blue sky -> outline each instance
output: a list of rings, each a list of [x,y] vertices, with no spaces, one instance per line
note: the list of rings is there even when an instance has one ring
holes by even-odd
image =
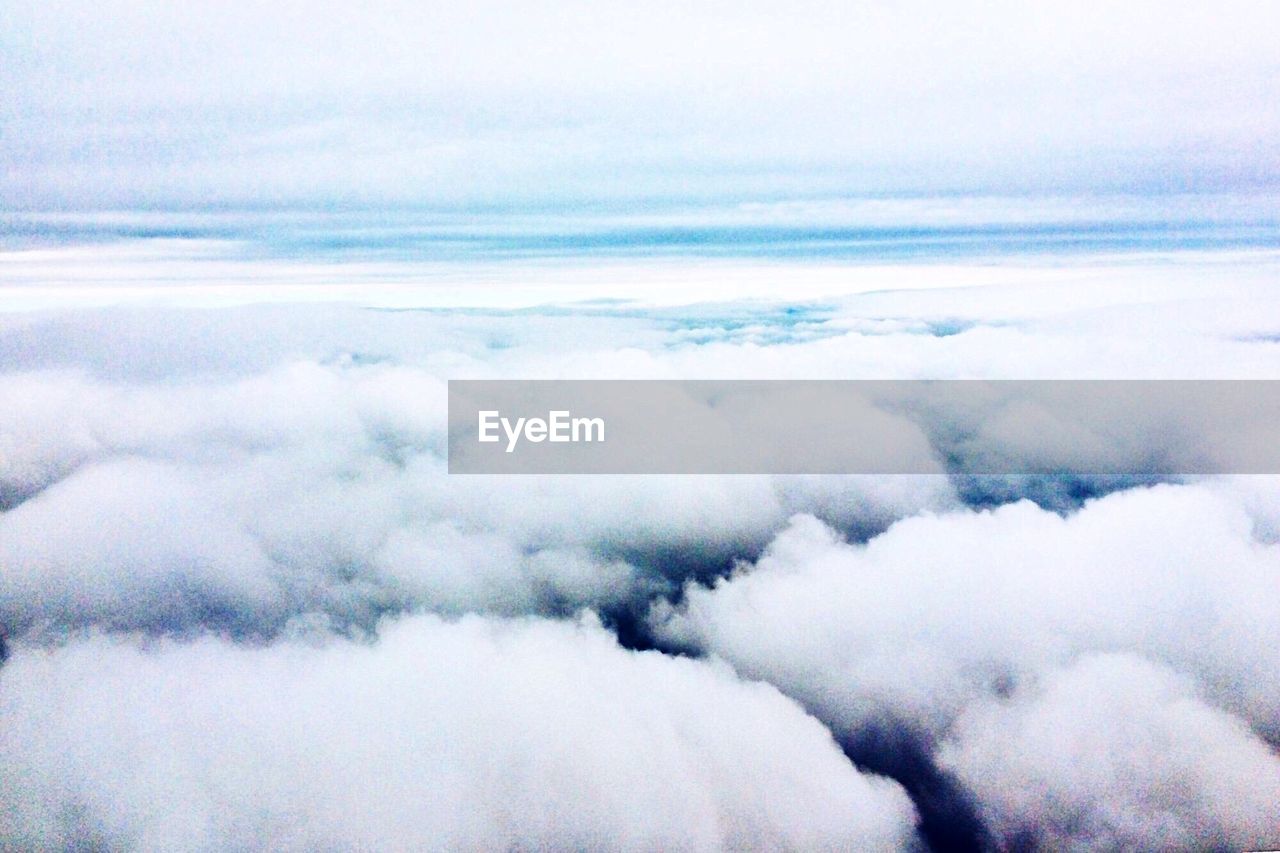
[[[157,205],[328,205],[527,206],[630,203],[642,200],[714,201],[870,194],[1250,191],[1274,189],[1280,146],[1280,6],[1271,2],[1075,4],[1020,3],[706,2],[421,3],[404,1],[180,4],[115,0],[9,0],[0,11],[0,59],[6,95],[0,101],[0,193],[9,209],[104,208]]]

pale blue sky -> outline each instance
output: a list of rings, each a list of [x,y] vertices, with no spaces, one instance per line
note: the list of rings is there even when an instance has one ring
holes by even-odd
[[[9,0],[0,9],[0,193],[7,208],[238,204],[566,205],[658,199],[691,201],[897,193],[1257,190],[1275,186],[1280,139],[1280,5],[1272,2],[1051,4],[1045,3],[681,2],[425,3],[406,0],[184,3],[113,0]]]

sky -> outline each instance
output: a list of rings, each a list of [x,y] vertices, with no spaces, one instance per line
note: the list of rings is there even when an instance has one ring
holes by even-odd
[[[403,205],[520,208],[875,194],[1264,191],[1275,188],[1280,146],[1280,8],[1271,2],[1050,4],[1046,3],[616,2],[419,3],[402,0],[189,4],[111,0],[10,0],[0,10],[0,192],[4,208],[34,210],[142,207]]]
[[[1121,447],[1132,476],[970,477],[1010,434],[943,423],[964,440],[941,475],[897,477],[451,477],[447,470],[449,379],[1273,379],[1280,375],[1280,192],[1280,4],[721,2],[212,2],[0,0],[0,849],[858,849],[1278,849],[1280,841],[1280,477],[1165,477],[1151,464],[1181,439]],[[1004,425],[1001,399],[972,419]]]

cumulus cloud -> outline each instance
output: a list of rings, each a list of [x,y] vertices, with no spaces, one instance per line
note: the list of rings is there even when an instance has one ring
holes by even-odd
[[[1274,845],[1280,833],[1275,803],[1280,802],[1280,756],[1237,718],[1202,701],[1190,682],[1131,654],[1104,654],[1085,657],[1068,667],[1048,673],[1041,683],[1021,686],[1011,698],[985,698],[964,711],[939,756],[942,765],[956,771],[981,800],[983,812],[1001,838],[1032,840],[1040,847],[1084,849],[1157,848],[1166,849],[1262,849]]]
[[[1276,547],[1253,538],[1254,522],[1223,487],[1163,486],[1112,494],[1066,517],[1023,502],[988,511],[911,517],[863,545],[851,545],[813,518],[798,517],[757,562],[708,587],[689,584],[680,603],[656,605],[653,618],[664,640],[729,660],[739,672],[777,685],[831,725],[857,758],[871,766],[893,763],[882,750],[916,749],[942,757],[935,769],[956,772],[975,798],[987,829],[1010,844],[1026,836],[1057,845],[1178,845],[1277,843],[1270,807],[1280,734],[1280,694],[1276,690],[1280,577]],[[1153,663],[1083,664],[1076,674],[1056,674],[1083,659],[1123,651]],[[1165,710],[1167,671],[1177,673],[1191,711]],[[1099,780],[1054,773],[1071,760],[1062,750],[1092,756],[1076,768]],[[1147,762],[1151,752],[1184,737],[1189,744],[1161,762]],[[1131,705],[1122,690],[1133,668],[1140,669]],[[1124,796],[1099,781],[1104,777],[1132,791]],[[1181,794],[1160,794],[1176,777]],[[1055,725],[1056,715],[1075,716],[1071,726]],[[1126,824],[1125,802],[1135,804]]]
[[[1280,669],[1275,546],[1253,537],[1257,524],[1231,489],[1215,484],[1117,492],[1065,518],[1024,502],[991,511],[909,517],[863,546],[851,546],[811,517],[798,517],[757,562],[708,587],[689,583],[679,604],[654,606],[654,628],[665,643],[722,657],[744,674],[779,686],[834,729],[856,761],[907,780],[930,829],[976,843],[1027,841],[1072,847],[1274,845],[1280,831],[1274,821],[1274,784],[1280,703],[1274,676]],[[1126,652],[1183,684],[1195,712],[1162,711],[1166,688],[1139,691],[1131,703],[1107,701],[1106,689],[1129,676],[1099,664],[1102,697],[1055,683],[1091,683],[1095,675],[1058,676],[1077,661],[1110,652]],[[1152,752],[1184,739],[1190,744],[1162,762],[1148,763]],[[1091,757],[1072,775],[1063,749]],[[1057,725],[1057,715],[1074,717],[1074,725]],[[1126,797],[1111,797],[1115,785],[1130,791]]]
[[[822,726],[768,685],[739,681],[725,666],[621,649],[597,622],[489,621],[473,616],[454,623],[420,616],[385,627],[376,643],[284,643],[265,648],[238,647],[214,640],[143,647],[97,636],[46,652],[25,649],[0,671],[0,756],[5,767],[0,838],[6,846],[97,845],[135,849],[498,848],[510,847],[899,849],[911,842],[915,813],[896,784],[855,771]]]
[[[1253,540],[1249,516],[1231,501],[1197,486],[1163,486],[1114,493],[1065,518],[1024,501],[996,509],[910,517],[864,545],[848,545],[827,527],[811,517],[797,517],[759,561],[708,587],[689,585],[679,606],[657,608],[661,631],[672,640],[724,656],[745,672],[784,687],[843,731],[888,717],[941,736],[969,701],[1001,691],[1085,652],[1120,649],[1140,652],[1198,678],[1213,697],[1275,735],[1280,698],[1268,673],[1274,670],[1280,620],[1276,547]]]

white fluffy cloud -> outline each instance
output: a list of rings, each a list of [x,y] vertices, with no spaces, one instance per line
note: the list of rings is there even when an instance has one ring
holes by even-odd
[[[1024,501],[994,510],[908,517],[865,545],[849,545],[816,519],[798,516],[755,565],[748,565],[709,588],[691,584],[678,608],[659,607],[656,614],[667,637],[724,656],[745,672],[783,686],[844,731],[888,715],[941,735],[965,705],[1086,652],[1119,649],[1138,651],[1197,677],[1215,698],[1276,735],[1280,698],[1273,678],[1280,620],[1276,546],[1255,541],[1249,516],[1225,496],[1194,486],[1161,486],[1118,493],[1092,502],[1065,518]]]
[[[1274,812],[1280,694],[1276,689],[1280,616],[1280,552],[1254,537],[1255,523],[1228,489],[1218,486],[1164,486],[1112,494],[1065,518],[1024,502],[989,511],[911,517],[864,545],[849,545],[815,519],[798,516],[759,561],[708,588],[690,583],[680,604],[654,608],[659,633],[671,641],[725,658],[741,673],[776,684],[849,739],[885,726],[913,732],[928,748],[951,738],[940,758],[972,790],[992,832],[1011,844],[1026,836],[1048,844],[1176,846],[1275,844],[1280,835]],[[1154,663],[1076,663],[1108,652],[1127,652]]]
[[[1,491],[13,508],[0,516],[0,611],[10,633],[81,626],[177,631],[216,627],[242,634],[271,635],[296,614],[322,613],[342,624],[368,628],[385,611],[425,608],[441,612],[543,613],[621,604],[668,589],[688,569],[664,565],[682,551],[706,572],[759,547],[797,510],[812,511],[852,529],[872,530],[923,506],[943,506],[953,499],[944,478],[745,478],[714,480],[691,478],[445,478],[443,383],[428,371],[404,366],[296,363],[244,378],[162,383],[106,382],[67,372],[17,373],[0,377]]]
[[[1049,673],[1041,683],[1020,687],[1010,699],[987,698],[966,709],[939,755],[942,765],[953,770],[979,795],[984,813],[998,834],[1006,838],[1034,838],[1045,847],[1106,850],[1127,848],[1194,849],[1265,849],[1280,837],[1280,755],[1250,731],[1245,722],[1202,701],[1188,681],[1132,655],[1105,654],[1086,657],[1067,668]]]
[[[0,789],[0,840],[7,846],[107,845],[147,850],[374,848],[492,849],[510,847],[665,849],[899,849],[911,841],[914,819],[912,805],[898,785],[854,770],[823,727],[770,686],[739,681],[725,666],[623,650],[596,622],[489,621],[474,616],[455,623],[422,616],[388,625],[374,644],[284,642],[267,648],[237,647],[214,639],[143,647],[97,636],[50,651],[23,650],[0,671],[0,756],[6,784]]]

